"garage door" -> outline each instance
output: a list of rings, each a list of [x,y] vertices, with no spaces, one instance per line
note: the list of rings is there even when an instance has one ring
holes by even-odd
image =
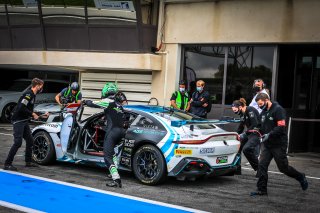
[[[97,100],[101,98],[101,91],[104,86],[107,82],[117,82],[120,91],[124,92],[127,97],[129,105],[138,104],[146,105],[151,97],[151,88],[152,72],[135,73],[131,72],[80,72],[81,86],[81,90],[83,94],[83,100]]]
[[[151,72],[145,73],[122,73],[124,72],[118,73],[112,73],[90,72],[81,73],[81,90],[83,94],[84,99],[91,99],[96,100],[101,98],[101,91],[104,86],[107,82],[117,82],[118,84],[119,90],[125,93],[129,101],[129,104],[147,104],[151,96],[151,86],[152,74]]]

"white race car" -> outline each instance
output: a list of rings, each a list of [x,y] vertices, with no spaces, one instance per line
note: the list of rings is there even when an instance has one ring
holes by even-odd
[[[154,106],[137,106],[129,105],[124,108],[130,119],[130,126],[125,136],[119,143],[115,150],[118,159],[116,163],[120,170],[133,171],[137,179],[145,184],[152,185],[158,184],[165,180],[167,176],[173,176],[182,179],[194,179],[201,176],[224,175],[233,175],[241,169],[239,152],[240,143],[237,139],[238,134],[234,132],[228,132],[215,125],[217,121],[202,119],[191,114],[164,107]],[[45,165],[54,162],[55,160],[83,164],[93,164],[104,167],[103,152],[103,141],[105,133],[105,121],[103,112],[97,113],[85,118],[83,117],[84,106],[80,106],[75,113],[67,115],[63,122],[54,122],[41,125],[33,129],[34,140],[33,159],[40,164]]]

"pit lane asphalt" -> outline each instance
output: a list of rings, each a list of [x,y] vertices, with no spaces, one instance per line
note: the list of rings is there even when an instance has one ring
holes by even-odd
[[[309,188],[306,192],[301,190],[300,185],[297,181],[282,174],[279,174],[273,160],[269,168],[268,196],[258,197],[250,197],[249,193],[255,189],[257,179],[254,177],[255,173],[250,166],[245,165],[246,160],[243,156],[242,164],[243,168],[241,176],[218,177],[193,181],[178,181],[173,178],[169,178],[164,184],[156,186],[147,186],[138,182],[131,173],[125,172],[120,173],[123,183],[123,188],[119,189],[111,188],[105,186],[105,173],[104,169],[64,163],[58,163],[48,166],[41,166],[38,168],[28,168],[24,167],[24,150],[25,142],[16,155],[14,165],[18,168],[19,172],[52,179],[119,193],[177,205],[212,212],[320,212],[320,200],[319,196],[320,178],[320,154],[308,153],[295,154],[289,158],[289,164],[293,166],[298,170],[304,172],[308,176]],[[0,167],[2,168],[8,152],[13,142],[12,131],[12,126],[8,124],[0,124]],[[18,212],[4,207],[0,207],[0,212]]]

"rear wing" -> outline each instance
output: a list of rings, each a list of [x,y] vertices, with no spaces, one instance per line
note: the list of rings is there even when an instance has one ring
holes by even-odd
[[[184,125],[201,124],[215,124],[217,125],[222,124],[235,123],[239,123],[240,121],[240,119],[221,120],[214,119],[210,120],[185,120],[171,121],[171,126],[176,127],[180,127]]]

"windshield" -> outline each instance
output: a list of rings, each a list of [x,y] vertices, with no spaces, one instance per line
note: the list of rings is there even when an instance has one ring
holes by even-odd
[[[21,92],[25,90],[27,87],[31,85],[30,81],[15,81],[5,90],[12,91]]]

